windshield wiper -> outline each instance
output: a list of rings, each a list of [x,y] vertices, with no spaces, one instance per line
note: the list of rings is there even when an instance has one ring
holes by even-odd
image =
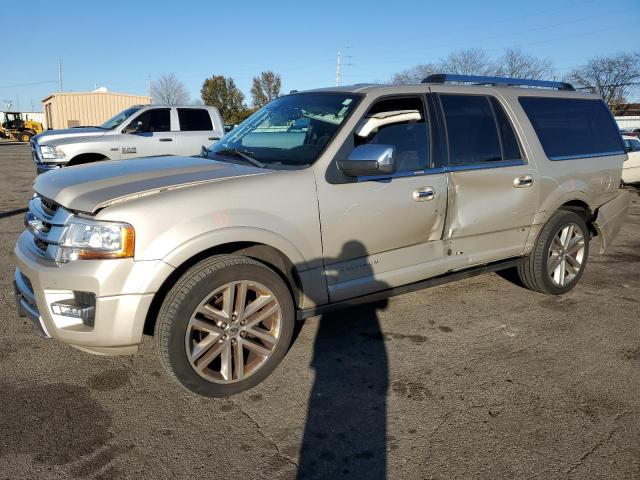
[[[214,151],[208,150],[212,153],[219,155],[231,155],[239,157],[257,167],[261,168],[265,168],[267,166],[250,155],[253,152],[243,151],[238,149],[232,148],[227,149],[218,150]]]

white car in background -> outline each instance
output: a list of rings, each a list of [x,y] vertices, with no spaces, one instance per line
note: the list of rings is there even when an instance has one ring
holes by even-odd
[[[625,184],[640,183],[640,139],[630,136],[624,135],[623,139],[627,153],[628,159],[623,163],[622,179]]]
[[[31,140],[32,155],[39,174],[59,168],[107,160],[117,160],[142,157],[174,155],[181,156],[194,156],[199,155],[203,146],[209,147],[225,134],[223,120],[217,108],[208,106],[181,105],[136,105],[125,110],[99,126],[46,131],[35,136]]]

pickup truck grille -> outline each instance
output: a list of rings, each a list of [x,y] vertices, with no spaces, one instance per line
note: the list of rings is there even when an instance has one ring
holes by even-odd
[[[37,164],[42,163],[42,159],[40,157],[40,152],[36,141],[31,139],[30,144],[32,155],[33,162]]]
[[[65,226],[72,214],[72,213],[50,200],[36,194],[29,203],[29,209],[25,216],[25,225],[33,239],[34,251],[44,258],[54,261],[58,258],[59,248]]]

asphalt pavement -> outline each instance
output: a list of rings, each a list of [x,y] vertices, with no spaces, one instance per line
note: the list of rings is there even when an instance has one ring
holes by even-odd
[[[553,297],[527,291],[494,273],[306,321],[283,363],[264,383],[245,393],[226,399],[204,399],[188,392],[165,376],[150,338],[146,338],[137,357],[99,357],[39,338],[30,322],[16,318],[11,282],[14,268],[13,251],[36,172],[26,145],[0,145],[0,479],[39,478],[144,479],[197,478],[259,479],[322,478],[382,479],[469,478],[611,479],[640,478],[640,197],[635,190],[630,215],[611,251],[603,256],[593,250],[582,282],[566,296]]]

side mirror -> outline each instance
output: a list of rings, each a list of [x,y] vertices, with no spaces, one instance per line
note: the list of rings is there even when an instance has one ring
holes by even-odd
[[[126,134],[140,132],[144,123],[141,121],[135,121],[133,122],[132,122],[123,129],[122,132]]]
[[[358,146],[354,149],[346,160],[341,160],[337,162],[338,168],[345,174],[352,177],[391,174],[395,172],[395,147],[390,145],[368,144]]]

